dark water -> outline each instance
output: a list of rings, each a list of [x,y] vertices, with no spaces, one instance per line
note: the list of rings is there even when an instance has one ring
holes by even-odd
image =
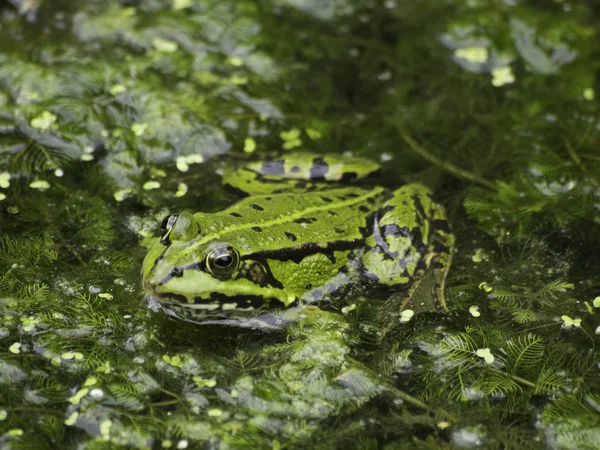
[[[211,1],[191,0],[89,1],[16,0],[0,3],[0,439],[2,448],[387,448],[594,449],[600,441],[599,342],[600,324],[600,160],[598,7],[595,2],[539,1],[299,1]],[[179,210],[216,211],[234,202],[236,195],[221,188],[218,167],[255,146],[254,153],[299,149],[325,153],[349,152],[384,162],[379,184],[391,187],[414,181],[428,185],[447,210],[458,244],[446,291],[451,314],[418,314],[381,342],[377,338],[377,300],[364,291],[350,292],[344,302],[358,307],[351,312],[307,310],[289,326],[272,331],[200,326],[170,319],[146,307],[138,279],[144,246],[165,214]]]

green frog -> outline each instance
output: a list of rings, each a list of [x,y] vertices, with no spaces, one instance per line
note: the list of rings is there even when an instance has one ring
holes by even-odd
[[[454,239],[447,222],[444,209],[433,201],[430,190],[421,184],[407,184],[393,191],[380,187],[365,187],[355,183],[381,170],[377,163],[364,158],[291,152],[282,157],[273,157],[225,170],[222,181],[248,196],[222,211],[214,213],[185,211],[165,217],[160,226],[160,236],[150,249],[143,263],[142,276],[144,289],[171,313],[188,320],[204,322],[249,313],[254,316],[275,308],[288,308],[295,305],[316,304],[347,287],[363,282],[390,289],[393,309],[398,312],[406,308],[425,276],[431,274],[431,292],[426,294],[425,309],[447,312],[444,287],[454,247]]]

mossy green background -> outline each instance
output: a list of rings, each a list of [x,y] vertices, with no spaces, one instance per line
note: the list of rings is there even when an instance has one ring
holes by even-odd
[[[600,9],[594,1],[396,0],[265,1],[181,0],[14,0],[0,4],[0,444],[4,448],[387,448],[531,448],[594,449],[600,441],[600,339],[600,202],[599,39]],[[417,181],[430,186],[447,209],[458,242],[447,286],[450,315],[418,314],[381,342],[378,338],[377,301],[358,289],[343,300],[350,310],[308,311],[287,327],[271,331],[199,326],[172,320],[146,307],[138,275],[145,250],[142,245],[166,213],[182,210],[216,211],[237,198],[220,187],[218,173],[228,159],[245,150],[255,153],[299,149],[322,152],[349,152],[385,162],[379,183],[388,186]]]

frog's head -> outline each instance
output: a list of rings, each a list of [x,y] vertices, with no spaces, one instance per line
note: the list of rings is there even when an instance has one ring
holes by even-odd
[[[290,306],[296,299],[288,294],[280,283],[273,279],[264,264],[248,255],[241,256],[239,251],[227,242],[211,239],[203,239],[202,231],[191,213],[183,212],[179,214],[167,216],[160,225],[161,236],[151,248],[144,261],[142,271],[142,281],[145,290],[160,302],[194,310],[196,316],[204,312],[208,314],[231,310],[242,310],[249,311],[268,305]]]

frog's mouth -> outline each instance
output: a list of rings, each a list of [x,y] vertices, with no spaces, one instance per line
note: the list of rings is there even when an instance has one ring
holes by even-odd
[[[152,277],[144,281],[144,289],[162,304],[195,311],[202,313],[238,311],[248,312],[266,308],[273,309],[289,307],[298,302],[297,298],[289,294],[285,289],[281,288],[259,286],[246,279],[220,281],[200,271],[186,271],[184,276],[158,281]]]
[[[191,302],[186,296],[180,294],[166,293],[155,293],[155,298],[162,304],[174,306],[185,309],[209,312],[220,311],[224,312],[229,311],[238,311],[249,312],[265,308],[274,309],[285,307],[278,299],[273,299],[262,296],[254,295],[240,295],[234,297],[216,292],[211,292],[207,298],[198,296],[193,297]]]
[[[200,325],[226,325],[245,328],[273,330],[271,329],[280,329],[296,319],[302,309],[294,308],[279,309],[275,311],[259,308],[253,311],[231,310],[226,310],[218,309],[211,311],[187,308],[186,305],[178,302],[162,302],[149,293],[146,298],[147,306],[155,312],[162,311],[169,316],[178,320],[182,320]]]

